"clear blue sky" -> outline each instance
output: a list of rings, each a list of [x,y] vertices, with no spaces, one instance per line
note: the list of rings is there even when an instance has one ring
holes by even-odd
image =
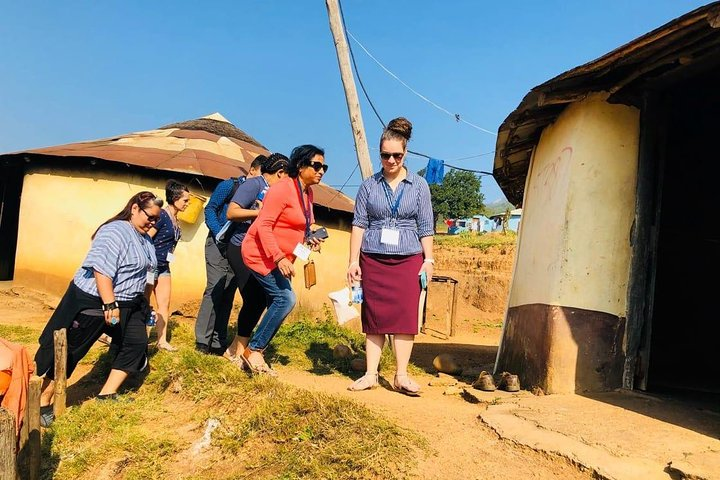
[[[287,154],[296,144],[313,143],[325,148],[330,170],[324,181],[338,188],[349,179],[345,192],[354,198],[360,174],[349,177],[357,162],[337,60],[324,0],[191,2],[187,1],[60,2],[54,1],[15,2],[4,0],[0,25],[0,153],[85,140],[149,129],[218,112],[272,150]],[[531,88],[567,70],[591,60],[707,2],[685,0],[519,1],[344,0],[342,4],[348,30],[386,67],[419,93],[473,124],[494,132]],[[378,66],[354,41],[349,40],[370,97],[385,121],[403,115],[415,124],[410,148],[461,167],[492,171],[493,154],[477,156],[495,150],[495,136],[455,120],[414,94]],[[374,168],[379,168],[377,144],[381,126],[357,85]],[[481,190],[487,203],[504,197],[492,177],[483,177]],[[427,164],[424,158],[410,157],[407,164],[415,172]]]

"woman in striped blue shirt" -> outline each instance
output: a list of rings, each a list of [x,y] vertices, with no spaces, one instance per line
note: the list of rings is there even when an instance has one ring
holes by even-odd
[[[413,396],[419,395],[420,386],[408,376],[407,368],[418,328],[418,307],[421,289],[420,276],[431,279],[433,271],[433,249],[434,221],[429,187],[425,179],[407,169],[403,161],[407,152],[407,143],[411,137],[412,125],[407,119],[400,117],[391,121],[383,132],[380,141],[382,170],[363,182],[357,194],[350,244],[350,255],[347,277],[349,283],[362,282],[363,296],[361,319],[366,339],[367,372],[347,388],[352,391],[360,391],[376,387],[378,383],[378,368],[386,334],[392,335],[397,369],[393,384],[396,391]]]
[[[110,375],[96,398],[102,400],[117,399],[117,391],[129,374],[143,371],[147,365],[147,338],[146,322],[150,314],[150,309],[146,296],[157,275],[157,262],[152,240],[147,233],[159,218],[163,201],[150,192],[143,191],[131,197],[124,208],[119,213],[102,224],[93,235],[91,248],[39,338],[40,347],[35,356],[37,376],[44,376],[41,392],[41,425],[48,426],[53,420],[51,401],[54,393],[54,364],[53,331],[67,328],[68,355],[66,373],[68,378],[96,340],[105,332],[112,337],[110,352],[112,359]]]

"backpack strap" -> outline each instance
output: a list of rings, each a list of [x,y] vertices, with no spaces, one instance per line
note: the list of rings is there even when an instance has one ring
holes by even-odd
[[[230,192],[226,198],[224,200],[223,204],[228,204],[236,192],[241,182],[239,177],[232,177],[233,182],[233,186]]]

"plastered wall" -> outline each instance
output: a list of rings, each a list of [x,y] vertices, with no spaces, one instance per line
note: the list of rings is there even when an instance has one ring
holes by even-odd
[[[149,190],[164,199],[165,178],[159,179],[137,174],[118,174],[98,170],[89,172],[64,168],[56,169],[41,168],[28,170],[24,178],[21,205],[14,282],[61,296],[84,258],[91,243],[90,237],[100,223],[120,211],[130,197],[138,191]],[[309,290],[305,289],[302,276],[302,261],[296,261],[297,275],[292,284],[298,295],[300,305],[310,310],[319,310],[323,303],[330,303],[326,294],[343,287],[348,255],[350,232],[329,227],[329,238],[324,245],[320,254],[314,253],[312,257],[316,264],[318,284]],[[176,308],[184,302],[201,298],[205,285],[204,244],[208,231],[202,213],[193,225],[181,221],[182,237],[175,251],[175,260],[171,265],[173,287],[171,308]],[[183,312],[193,315],[197,312]]]
[[[527,183],[518,253],[509,302],[510,307],[527,304],[564,305],[625,316],[631,250],[629,240],[634,213],[639,131],[639,111],[631,107],[605,103],[603,95],[595,95],[583,101],[570,105],[555,122],[544,130],[533,157]]]

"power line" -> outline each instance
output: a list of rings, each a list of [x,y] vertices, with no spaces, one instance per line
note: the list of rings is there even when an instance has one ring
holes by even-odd
[[[461,119],[459,114],[453,114],[434,103],[414,90],[385,67],[380,62],[376,60],[368,50],[347,30],[346,26],[341,2],[338,0],[338,4],[341,18],[342,26],[346,36],[350,36],[362,49],[386,71],[413,92],[436,107],[454,117],[457,121],[461,121],[478,129],[489,134],[495,135],[495,133]],[[361,79],[360,75],[351,45],[348,42],[348,47],[354,70],[360,84],[365,97],[382,126],[386,128],[385,123],[375,107]],[[488,172],[456,167],[445,163],[449,168],[476,173],[480,176],[493,174]],[[348,178],[343,184],[334,198],[340,193],[357,169],[357,164]],[[407,149],[408,153],[429,159],[433,158],[428,155]],[[452,161],[461,160],[478,157],[493,153],[495,151],[461,158]]]
[[[436,108],[442,111],[452,117],[458,122],[462,122],[478,130],[494,136],[498,135],[494,132],[486,129],[465,120],[459,114],[451,112],[439,105],[429,99],[415,90],[387,68],[368,51],[357,38],[352,35],[352,33],[346,30],[346,34],[356,42],[365,52],[368,56],[390,75],[413,93]]]

